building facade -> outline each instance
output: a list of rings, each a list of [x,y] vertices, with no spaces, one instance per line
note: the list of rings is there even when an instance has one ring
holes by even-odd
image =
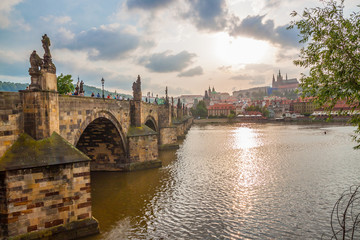
[[[209,118],[211,115],[212,117],[217,116],[228,116],[231,112],[231,111],[235,112],[236,111],[236,107],[232,104],[215,104],[208,107],[208,114]]]

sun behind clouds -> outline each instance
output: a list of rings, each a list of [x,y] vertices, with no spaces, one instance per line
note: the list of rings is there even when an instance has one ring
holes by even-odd
[[[271,49],[270,44],[264,41],[254,40],[254,39],[238,37],[236,38],[230,37],[224,33],[218,33],[215,39],[215,43],[214,54],[222,64],[228,65],[249,64],[260,63],[265,62],[268,55],[272,52]]]

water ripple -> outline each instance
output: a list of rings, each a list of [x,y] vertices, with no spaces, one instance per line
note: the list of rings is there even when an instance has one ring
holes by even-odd
[[[342,191],[350,185],[360,182],[358,155],[352,149],[353,145],[349,136],[354,128],[344,127],[326,127],[327,135],[323,134],[324,128],[317,126],[235,124],[233,125],[221,125],[194,126],[189,132],[180,149],[169,157],[177,159],[163,168],[153,172],[132,188],[141,188],[143,193],[140,208],[134,213],[122,218],[108,231],[101,236],[105,239],[253,239],[320,239],[324,232],[328,237],[330,232],[329,220],[332,207]],[[133,199],[136,193],[131,195]]]

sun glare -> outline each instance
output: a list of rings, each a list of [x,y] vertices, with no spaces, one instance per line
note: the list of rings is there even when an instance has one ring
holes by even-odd
[[[221,33],[216,36],[216,41],[215,52],[216,56],[222,63],[227,64],[246,64],[259,63],[264,60],[269,50],[269,44],[264,41],[262,41],[246,38],[239,38],[241,37],[236,38],[230,37],[223,33]]]

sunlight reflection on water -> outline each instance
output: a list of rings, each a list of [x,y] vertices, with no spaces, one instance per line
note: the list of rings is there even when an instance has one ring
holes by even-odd
[[[322,233],[330,233],[329,218],[333,204],[341,193],[347,186],[360,183],[360,163],[357,152],[352,149],[353,144],[349,136],[354,128],[348,127],[326,127],[327,134],[323,135],[324,129],[320,126],[237,124],[232,125],[217,125],[193,126],[179,150],[160,152],[160,157],[164,163],[164,167],[135,173],[92,173],[92,192],[93,214],[99,221],[103,234],[88,239],[266,239],[320,239]]]
[[[234,149],[247,149],[256,147],[261,146],[261,139],[258,132],[257,132],[253,129],[249,127],[244,127],[240,126],[242,127],[238,127],[232,131],[234,135],[233,145]]]

